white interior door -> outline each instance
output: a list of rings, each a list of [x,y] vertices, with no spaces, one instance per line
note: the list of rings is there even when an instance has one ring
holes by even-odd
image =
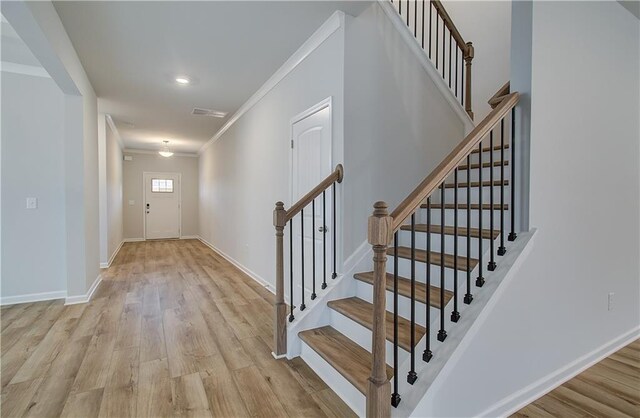
[[[143,173],[145,203],[144,204],[145,228],[145,239],[155,239],[180,238],[180,205],[181,201],[180,192],[180,173]]]
[[[310,297],[314,274],[314,247],[315,249],[315,269],[316,293],[320,288],[324,276],[329,279],[333,270],[332,263],[332,190],[330,189],[324,194],[315,199],[315,215],[311,204],[304,209],[303,213],[293,218],[294,262],[294,282],[299,289],[302,284],[302,276],[304,272],[304,286],[306,292]],[[294,122],[292,128],[292,203],[297,201],[330,174],[332,170],[331,146],[332,142],[331,123],[331,106],[328,104]],[[304,254],[304,269],[301,261]],[[300,294],[294,297],[299,301]]]

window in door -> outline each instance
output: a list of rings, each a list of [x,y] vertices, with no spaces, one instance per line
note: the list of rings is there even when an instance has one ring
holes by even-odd
[[[173,193],[173,179],[157,179],[155,178],[151,180],[151,189],[152,193]]]

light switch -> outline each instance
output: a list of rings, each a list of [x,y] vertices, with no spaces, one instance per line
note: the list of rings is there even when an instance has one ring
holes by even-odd
[[[128,202],[130,206],[136,205],[135,204],[135,200],[129,200]]]
[[[26,199],[26,208],[29,209],[37,209],[37,198],[35,197],[29,197],[27,198]]]

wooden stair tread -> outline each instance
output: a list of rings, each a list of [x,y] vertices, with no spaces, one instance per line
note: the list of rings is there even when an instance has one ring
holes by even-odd
[[[469,261],[469,267],[468,269],[466,256],[457,256],[457,268],[462,271],[473,270],[478,263],[478,259],[470,258]],[[430,264],[435,265],[442,265],[441,252],[430,252]],[[411,259],[411,248],[399,246],[398,249],[398,255],[400,258]],[[426,263],[427,261],[427,251],[419,249],[415,250],[416,261]],[[444,266],[448,268],[454,268],[454,263],[455,257],[450,254],[444,254]],[[387,255],[394,256],[395,252],[393,246],[387,249]]]
[[[431,209],[440,209],[442,204],[437,203],[431,203]],[[456,209],[455,204],[447,203],[445,205],[445,209]],[[487,203],[482,205],[482,210],[491,210],[491,205]],[[466,210],[468,205],[466,204],[458,204],[457,209],[462,209]],[[471,204],[471,210],[479,210],[479,205],[477,204]],[[493,207],[494,210],[501,210],[501,204],[494,204]],[[506,204],[503,206],[504,210],[508,210],[510,205]],[[427,207],[427,203],[421,205],[421,208],[426,209]]]
[[[499,235],[499,231],[494,229],[492,237],[491,229],[482,229],[482,239],[496,239]],[[427,224],[415,224],[415,231],[425,233],[427,232]],[[480,230],[477,228],[470,228],[469,235],[474,238],[480,238]],[[441,229],[440,225],[430,225],[428,230],[432,233],[441,234]],[[445,235],[454,235],[455,229],[453,226],[445,226],[444,231]],[[458,236],[467,237],[467,228],[463,227],[458,227]],[[411,231],[411,225],[402,225],[401,230],[407,231]]]
[[[494,180],[493,185],[493,186],[498,187],[502,184],[502,185],[507,186],[509,185],[509,181],[510,180],[506,179],[505,180],[501,182],[500,180]],[[467,183],[465,182],[459,182],[458,184],[458,188],[465,188],[467,187]],[[480,183],[480,182],[475,181],[477,182],[471,182],[470,187],[479,187]],[[487,187],[491,186],[491,182],[489,181],[483,181],[482,185],[484,186],[482,187]],[[446,183],[444,188],[453,188],[455,187],[454,183]]]
[[[499,151],[502,147],[502,145],[498,144],[499,145],[494,145],[493,150],[495,151]],[[487,152],[491,150],[492,149],[488,146],[482,149],[482,152]],[[474,154],[479,153],[479,149],[477,148],[476,148],[470,153]],[[509,144],[505,142],[504,149],[508,149],[509,148]]]
[[[318,328],[303,331],[298,334],[300,338],[361,392],[366,395],[367,388],[372,366],[372,354],[330,326],[326,326]],[[393,378],[393,371],[391,367],[387,366],[387,375],[389,379]]]
[[[411,280],[400,276],[398,278],[398,293],[403,296],[410,298],[411,294]],[[426,284],[416,281],[415,286],[415,300],[423,304],[426,299],[426,292],[427,288]],[[430,293],[430,305],[436,308],[440,309],[440,288],[432,285]],[[353,276],[357,280],[373,285],[374,271],[357,273]],[[394,283],[393,274],[387,272],[386,277],[386,289],[390,291],[394,291]],[[444,294],[445,306],[453,296],[452,292],[445,290]]]
[[[480,168],[480,164],[478,163],[472,163],[470,168],[472,169],[476,169]],[[502,165],[502,161],[494,161],[493,163],[493,167],[499,167]],[[490,162],[484,162],[482,165],[483,168],[487,168],[492,166]],[[467,168],[467,164],[465,164],[458,166],[459,171],[460,170],[466,170]],[[504,167],[505,166],[509,165],[509,161],[505,159],[504,163]]]
[[[328,307],[346,316],[361,325],[371,330],[373,326],[373,305],[357,297],[344,298],[346,299],[334,300],[327,303]],[[402,317],[398,316],[398,346],[407,351],[411,351],[411,336],[410,321]],[[393,331],[394,329],[394,320],[392,312],[386,311],[386,339],[393,343],[394,339]],[[416,323],[414,333],[414,342],[416,345],[426,332],[425,328]]]

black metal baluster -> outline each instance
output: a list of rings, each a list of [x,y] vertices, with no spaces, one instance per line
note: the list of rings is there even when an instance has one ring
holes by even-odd
[[[494,154],[493,149],[494,145],[493,136],[493,129],[490,132],[490,147],[489,145],[490,153],[490,205],[489,209],[490,213],[490,260],[487,267],[489,271],[494,271],[496,267],[494,247],[495,246],[494,237],[494,169]]]
[[[479,154],[479,193],[478,216],[479,216],[478,225],[479,237],[478,241],[479,251],[478,249],[479,257],[479,264],[478,262],[479,274],[476,280],[476,286],[481,287],[483,286],[485,281],[482,274],[483,265],[483,232],[482,228],[483,214],[483,200],[482,196],[484,187],[482,179],[483,170],[482,165],[482,142],[481,140],[478,146]]]
[[[315,247],[316,243],[315,236],[315,197],[312,201],[312,289],[311,300],[314,300],[316,297],[316,257]]]
[[[461,70],[461,84],[460,95],[461,105],[464,106],[465,102],[465,74],[465,68],[464,59],[462,61]],[[461,53],[463,54],[465,53],[461,50]],[[464,58],[464,54],[463,56],[463,58]]]
[[[291,323],[294,319],[293,312],[295,307],[294,304],[294,291],[293,268],[293,220],[289,220],[289,230],[290,240],[289,238],[290,246],[290,304],[290,314],[288,319]]]
[[[511,188],[511,205],[510,209],[511,221],[511,231],[508,238],[509,241],[513,241],[517,238],[517,234],[515,232],[515,168],[516,164],[515,143],[515,108],[512,108],[511,115],[512,131],[510,144],[511,150],[511,176],[510,180]]]
[[[332,201],[333,211],[332,221],[333,229],[333,245],[332,250],[333,248],[333,268],[332,279],[336,279],[337,275],[337,267],[336,269],[337,261],[336,255],[337,251],[336,247],[337,243],[336,220],[336,184],[334,181],[333,186],[333,197]]]
[[[411,348],[410,353],[410,361],[411,363],[409,372],[407,378],[408,383],[413,384],[417,378],[417,374],[415,371],[415,263],[416,259],[415,252],[415,212],[411,216],[411,288],[410,295],[411,293],[410,310],[411,308],[410,317],[410,330],[411,334],[410,339]]]
[[[301,235],[301,274],[302,290],[302,294],[301,298],[302,302],[300,308],[303,312],[306,307],[304,298],[305,296],[305,272],[304,255],[305,257],[304,250],[304,209],[301,209],[300,215]]]
[[[421,25],[421,45],[424,51],[424,39],[425,21],[424,23],[425,13],[424,9],[425,7],[424,0],[422,0],[421,9],[422,14]]]
[[[432,0],[429,0],[429,27],[428,25],[429,33],[428,41],[429,43],[429,51],[428,55],[431,60],[432,52],[432,11],[433,9]]]
[[[454,208],[455,206],[454,215],[454,284],[454,301],[453,310],[451,314],[451,322],[457,322],[460,318],[460,314],[458,310],[458,169],[457,166],[454,170]]]
[[[501,149],[500,153],[501,163],[500,168],[501,172],[500,177],[500,245],[497,252],[499,256],[503,256],[506,252],[506,248],[504,244],[504,236],[505,232],[504,225],[504,204],[504,184],[505,180],[504,171],[504,150],[505,146],[504,135],[504,117],[501,121],[500,131],[501,141]]]
[[[448,85],[450,89],[452,85],[452,35],[450,31],[449,34],[449,56],[448,81]]]
[[[409,0],[407,0],[406,5],[407,10],[406,23],[409,28],[410,26],[410,13],[409,4]]]
[[[441,201],[440,205],[441,209],[441,220],[440,225],[441,239],[440,246],[441,244],[440,257],[440,275],[441,273],[440,282],[440,329],[437,338],[441,342],[445,340],[447,336],[445,329],[445,303],[444,299],[445,287],[445,265],[444,258],[445,236],[444,232],[445,226],[445,192],[444,183],[440,185],[441,193]],[[430,266],[426,267],[430,269]]]
[[[459,62],[459,48],[456,42],[456,47],[455,52],[456,50],[455,59],[455,96],[458,97],[458,82]]]
[[[398,232],[394,232],[394,286],[393,293],[394,305],[393,316],[394,326],[393,333],[394,337],[393,348],[393,367],[395,377],[398,373],[398,257]],[[394,407],[398,406],[401,400],[398,390],[398,383],[399,379],[396,377],[394,380],[394,387],[391,402]]]
[[[399,9],[398,9],[399,11],[398,12],[402,18],[402,0],[399,0],[398,3]]]
[[[414,37],[417,38],[417,1],[419,0],[414,0]]]
[[[425,302],[426,308],[426,347],[423,353],[423,361],[428,362],[434,356],[430,348],[430,340],[431,322],[430,318],[431,298],[431,276],[430,272],[431,252],[431,197],[427,197],[427,202],[426,236],[426,298]]]
[[[436,28],[435,33],[436,37],[435,44],[435,61],[436,59],[435,65],[436,69],[438,68],[439,58],[439,13],[436,13]]]
[[[442,74],[443,80],[445,77],[445,66],[446,68],[445,59],[445,53],[446,48],[445,43],[445,34],[446,26],[445,21],[443,18],[442,33]]]
[[[326,224],[326,193],[324,190],[322,194],[323,198],[323,208],[322,212],[323,220],[323,282],[321,286],[322,289],[326,289],[327,286],[326,281],[327,274],[326,273],[327,260],[326,259],[326,229],[327,231]]]
[[[471,270],[470,266],[471,244],[471,234],[470,232],[472,227],[471,222],[471,168],[471,159],[469,154],[466,161],[467,165],[467,197],[466,201],[467,205],[467,220],[466,224],[467,228],[466,243],[466,261],[467,265],[466,278],[466,286],[467,290],[464,299],[464,304],[470,304],[473,299],[471,292]],[[482,239],[481,235],[479,239]]]

